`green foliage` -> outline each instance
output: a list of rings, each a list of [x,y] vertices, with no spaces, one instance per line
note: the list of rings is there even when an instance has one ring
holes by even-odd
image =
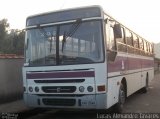
[[[7,32],[7,28],[9,28],[9,23],[7,23],[7,19],[4,19],[0,20],[0,38],[4,38]]]
[[[9,22],[8,24],[7,19],[3,19],[1,20],[0,21],[0,54],[12,54],[23,55],[24,51],[24,46],[25,32],[24,30],[12,29],[10,31],[9,26]]]

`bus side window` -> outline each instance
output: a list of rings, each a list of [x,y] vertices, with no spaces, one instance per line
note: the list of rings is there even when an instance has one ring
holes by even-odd
[[[133,43],[135,50],[135,54],[139,54],[139,48],[138,50],[139,46],[139,41],[138,37],[134,34],[133,35]]]
[[[132,33],[128,30],[126,28],[125,34],[126,32],[126,37],[127,47],[128,53],[134,53],[133,42],[133,38]]]
[[[148,43],[148,50],[149,54],[151,51],[150,47],[150,43]]]
[[[141,38],[139,38],[139,46],[142,51],[144,48],[143,49],[144,45],[143,47],[143,42]]]
[[[139,44],[141,52],[141,55],[144,55],[145,54],[144,47],[144,42],[142,38],[139,39]]]
[[[111,25],[109,28],[109,39],[107,40],[108,44],[109,51],[110,50],[116,51],[114,50],[116,50],[116,46],[115,41],[113,27]]]
[[[144,55],[147,55],[147,44],[145,40],[144,41]]]
[[[147,54],[149,57],[150,48],[149,47],[149,43],[147,42],[146,41],[147,45]]]
[[[152,44],[150,44],[150,52],[151,56],[153,53],[152,48]]]
[[[125,31],[126,36],[126,40],[128,45],[133,46],[133,44],[132,33],[128,30]]]
[[[151,44],[151,52],[153,56],[154,53],[154,44]]]
[[[148,41],[147,45],[148,43],[148,55],[151,56],[151,54],[150,43]]]
[[[121,27],[122,37],[123,38],[116,38],[116,41],[124,44],[125,43],[124,34],[124,28]]]
[[[124,28],[121,27],[122,37],[123,38],[116,38],[117,46],[118,51],[125,52],[127,52],[126,42],[125,39]]]
[[[133,43],[135,48],[139,48],[139,41],[137,40],[139,40],[137,36],[135,35],[133,35]]]
[[[107,39],[107,58],[109,62],[114,62],[117,54],[116,49],[116,44],[115,40],[113,27],[109,25],[106,25],[106,32],[107,30],[106,35],[108,36]]]

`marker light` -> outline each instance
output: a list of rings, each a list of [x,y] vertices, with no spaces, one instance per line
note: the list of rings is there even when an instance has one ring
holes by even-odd
[[[33,88],[31,87],[29,87],[29,91],[32,92],[33,92]]]
[[[79,89],[80,92],[84,92],[84,89],[86,89],[82,86],[80,86]]]
[[[35,92],[39,92],[39,87],[35,87]]]
[[[93,91],[93,87],[92,86],[88,86],[87,88],[88,92],[92,92]]]

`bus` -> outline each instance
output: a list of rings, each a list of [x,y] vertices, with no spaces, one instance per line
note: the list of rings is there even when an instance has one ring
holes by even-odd
[[[23,80],[24,92],[23,97],[26,105],[30,107],[70,109],[107,109],[114,106],[117,111],[121,112],[123,108],[126,98],[138,90],[142,90],[144,93],[147,92],[149,83],[154,78],[154,71],[153,64],[154,66],[153,53],[153,43],[151,43],[122,24],[109,15],[104,12],[103,8],[97,5],[85,7],[61,10],[30,16],[26,19],[25,51],[25,62],[23,68]]]

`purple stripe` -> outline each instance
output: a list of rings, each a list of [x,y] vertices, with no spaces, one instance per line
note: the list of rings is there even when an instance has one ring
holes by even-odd
[[[27,79],[39,79],[44,78],[42,79],[47,78],[68,78],[83,77],[95,77],[95,75],[94,71],[86,71],[84,72],[55,72],[57,73],[52,72],[38,73],[27,73],[26,76]]]
[[[108,72],[117,72],[122,70],[122,60],[124,63],[124,67],[125,69],[123,70],[133,70],[143,68],[148,68],[153,67],[154,63],[154,61],[152,60],[147,59],[133,58],[130,57],[130,58],[118,56],[114,62],[112,62],[108,63]]]

